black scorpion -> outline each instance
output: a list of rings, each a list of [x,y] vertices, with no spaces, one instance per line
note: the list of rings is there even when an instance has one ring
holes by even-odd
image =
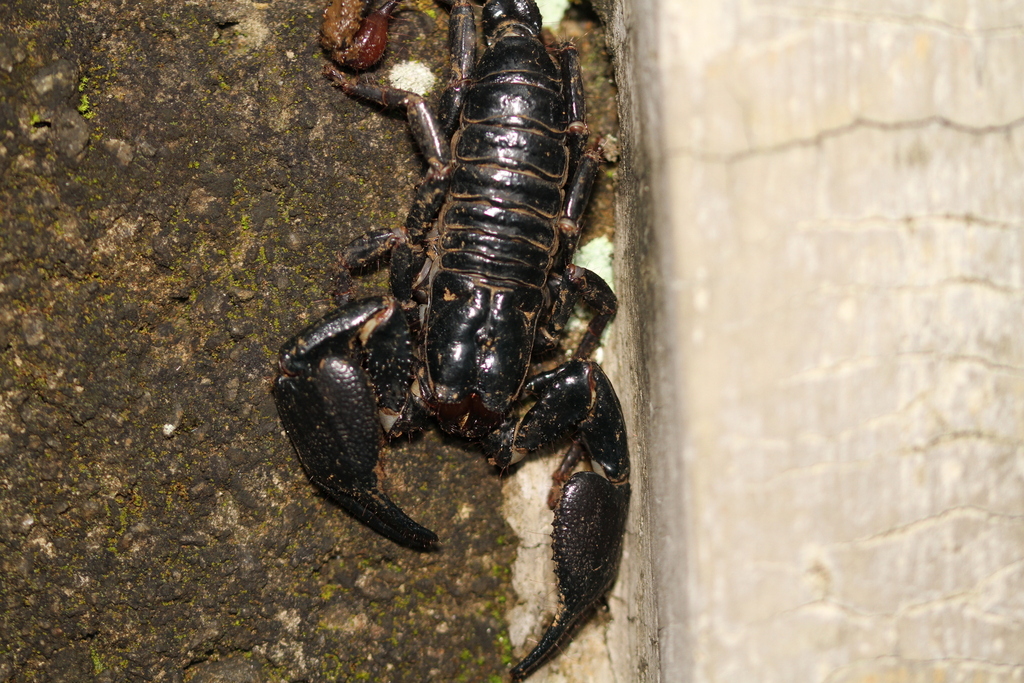
[[[351,514],[393,542],[421,551],[435,549],[439,537],[409,518],[378,486],[378,456],[387,438],[425,428],[432,416],[446,432],[482,443],[492,464],[505,469],[535,449],[567,434],[573,442],[555,475],[553,551],[559,598],[558,614],[536,647],[512,671],[512,680],[522,681],[539,667],[612,584],[621,550],[629,497],[629,461],[624,421],[617,397],[602,368],[588,358],[616,309],[616,298],[606,283],[593,273],[570,263],[579,239],[579,224],[600,161],[596,147],[589,147],[579,58],[573,45],[546,46],[541,37],[541,17],[533,0],[486,0],[481,24],[487,46],[478,60],[473,6],[461,0],[449,8],[450,71],[437,116],[417,94],[350,80],[331,66],[324,71],[346,94],[386,107],[403,108],[428,168],[403,227],[374,231],[350,243],[342,255],[343,271],[364,269],[390,256],[391,294],[346,303],[284,344],[274,393],[281,420],[311,480]],[[596,311],[574,356],[554,369],[529,376],[532,359],[556,348],[563,327],[578,300]],[[604,475],[588,470],[573,472],[581,461],[596,462]],[[526,414],[516,408],[523,395],[535,398]]]

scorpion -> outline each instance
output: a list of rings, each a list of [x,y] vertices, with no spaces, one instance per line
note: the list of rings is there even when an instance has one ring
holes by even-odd
[[[449,9],[449,74],[435,111],[419,94],[352,79],[328,64],[324,74],[347,95],[387,108],[403,110],[427,167],[403,226],[374,230],[350,243],[342,253],[339,279],[390,258],[390,294],[351,301],[342,294],[337,308],[283,345],[273,392],[281,421],[310,480],[351,515],[393,542],[422,552],[438,548],[439,536],[414,521],[381,490],[380,450],[395,436],[427,429],[433,419],[443,431],[481,444],[491,463],[504,471],[534,450],[567,435],[571,443],[554,475],[552,544],[559,603],[554,618],[536,646],[511,671],[512,681],[523,681],[553,656],[615,580],[630,498],[628,449],[624,417],[616,393],[601,367],[589,358],[618,305],[613,291],[599,276],[571,262],[580,236],[580,220],[601,162],[599,144],[590,144],[578,51],[570,44],[547,45],[541,36],[541,17],[534,0],[485,0],[481,23],[486,46],[478,59],[474,9],[468,0],[454,0]],[[345,39],[356,46],[334,58],[360,69],[380,58],[393,1],[366,20],[353,23]],[[573,356],[553,369],[530,375],[533,361],[552,352],[577,301],[595,311]],[[520,407],[527,396],[533,401],[528,410]],[[326,27],[321,42],[330,49]]]

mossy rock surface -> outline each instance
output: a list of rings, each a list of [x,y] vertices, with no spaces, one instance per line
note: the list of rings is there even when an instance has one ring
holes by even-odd
[[[280,425],[269,391],[279,347],[288,336],[329,309],[336,258],[344,244],[369,229],[400,224],[424,166],[401,119],[344,97],[321,77],[323,58],[315,41],[321,6],[296,0],[200,2],[11,1],[0,7],[0,579],[0,681],[348,681],[499,680],[510,660],[504,613],[515,599],[505,570],[515,557],[515,538],[500,515],[501,479],[475,448],[431,433],[393,445],[386,460],[389,490],[402,507],[442,536],[442,551],[425,554],[402,549],[367,530],[319,494],[308,482]],[[443,73],[446,13],[412,4],[397,17],[392,44],[378,78],[396,61],[415,58]],[[361,278],[359,294],[381,292],[384,276]]]

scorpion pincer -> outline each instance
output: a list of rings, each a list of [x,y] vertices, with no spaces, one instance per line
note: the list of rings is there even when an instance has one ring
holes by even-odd
[[[616,393],[600,366],[588,358],[616,309],[616,297],[601,277],[571,263],[580,234],[579,222],[599,166],[599,151],[589,145],[579,58],[572,44],[546,46],[541,37],[541,17],[533,0],[486,0],[481,13],[486,48],[477,60],[474,12],[468,0],[458,0],[449,8],[450,72],[436,112],[414,93],[351,80],[330,66],[324,73],[347,94],[384,107],[402,108],[428,167],[403,226],[372,232],[353,241],[341,255],[345,273],[390,258],[390,295],[347,302],[284,344],[274,394],[281,420],[311,480],[352,515],[395,543],[424,552],[438,546],[438,536],[412,520],[380,490],[378,457],[388,438],[428,427],[431,418],[446,432],[481,443],[492,464],[505,469],[532,451],[567,434],[572,444],[555,474],[553,549],[559,604],[554,620],[534,649],[512,670],[512,680],[522,681],[544,663],[613,583],[620,555],[629,499],[629,458],[624,420]],[[596,313],[572,358],[551,370],[530,376],[531,360],[556,348],[565,323],[578,300]],[[535,401],[525,413],[517,408],[524,395]],[[600,467],[573,472],[582,459]]]

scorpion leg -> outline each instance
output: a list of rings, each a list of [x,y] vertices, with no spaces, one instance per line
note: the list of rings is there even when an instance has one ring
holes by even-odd
[[[562,240],[560,250],[563,260],[568,260],[576,249],[581,229],[580,220],[589,200],[594,180],[600,165],[600,157],[598,147],[591,147],[581,157],[576,167],[576,173],[566,188],[564,204],[562,214],[558,220],[558,226]]]
[[[555,260],[555,270],[547,282],[548,298],[552,306],[540,323],[535,341],[535,352],[539,354],[549,351],[557,346],[559,337],[580,296],[598,313],[590,324],[587,335],[577,352],[576,357],[588,357],[599,340],[601,333],[615,312],[616,300],[608,285],[596,274],[568,262],[575,252],[580,233],[580,219],[589,199],[594,179],[601,164],[596,146],[573,160],[570,154],[570,162],[576,169],[567,188],[564,206],[557,223],[561,238],[559,252]]]
[[[588,328],[575,353],[575,358],[588,358],[600,342],[601,335],[617,311],[617,298],[607,283],[598,275],[587,269],[570,264],[566,269],[566,277],[583,300],[586,305],[594,311],[594,315],[588,324]]]
[[[563,208],[556,223],[560,236],[560,246],[554,261],[553,270],[546,284],[550,307],[541,318],[535,339],[534,353],[541,354],[550,351],[558,345],[560,335],[581,293],[579,283],[575,283],[570,261],[576,249],[580,233],[580,219],[588,203],[594,180],[600,165],[600,158],[596,147],[586,151],[570,146],[569,167],[574,170],[569,176]],[[578,80],[579,64],[574,49],[569,46],[562,54],[564,74],[575,71]],[[576,105],[570,99],[570,114],[584,116],[581,94]],[[587,132],[582,119],[573,119],[582,129],[580,143],[585,143]],[[567,83],[574,79],[564,76]],[[566,66],[567,61],[575,66]]]
[[[451,172],[450,152],[448,138],[430,108],[422,97],[412,92],[350,80],[336,69],[328,66],[324,73],[348,95],[367,100],[388,108],[404,108],[414,137],[428,164],[428,171],[418,188],[412,205],[403,227],[396,231],[379,231],[358,239],[346,250],[378,258],[390,249],[392,255],[391,270],[391,285],[393,294],[402,302],[412,302],[414,280],[425,262],[426,254],[422,245],[438,214],[448,188]],[[379,253],[374,248],[375,244],[381,246]]]
[[[336,83],[346,94],[373,102],[387,108],[404,108],[414,137],[430,168],[428,175],[441,173],[449,164],[450,155],[447,141],[433,113],[422,97],[415,93],[395,88],[378,86],[348,79],[334,67],[327,66],[324,73],[328,78]]]
[[[600,366],[591,361],[576,358],[555,369],[531,378],[524,389],[539,399],[517,424],[503,427],[501,436],[488,442],[501,448],[491,459],[496,465],[505,466],[522,458],[526,453],[552,441],[568,431],[573,431],[574,445],[565,460],[579,460],[584,453],[602,468],[604,476],[592,471],[580,471],[567,477],[556,504],[552,545],[559,598],[559,607],[553,622],[536,646],[512,671],[512,680],[522,681],[546,660],[614,581],[621,551],[630,494],[628,449],[624,419],[614,390]]]
[[[588,358],[600,341],[602,333],[617,311],[617,298],[606,282],[594,272],[570,263],[558,277],[551,276],[548,283],[553,301],[552,311],[538,330],[535,345],[535,353],[542,353],[554,348],[577,302],[581,299],[595,314],[589,323],[588,328],[575,353],[576,358]]]
[[[561,493],[564,485],[571,477],[580,461],[587,457],[586,451],[580,442],[574,441],[571,446],[564,455],[559,467],[552,476],[553,483],[549,495],[548,502],[548,506],[552,511],[556,508],[561,497]]]
[[[408,326],[394,298],[376,297],[350,303],[305,329],[284,345],[280,358],[280,373],[275,382],[273,394],[284,426],[311,481],[348,512],[385,537],[412,549],[429,550],[437,543],[437,535],[413,521],[381,491],[377,480],[380,473],[379,455],[385,431],[389,432],[407,409],[414,359]]]
[[[566,278],[560,273],[551,273],[545,285],[547,297],[549,304],[540,320],[534,340],[534,345],[532,353],[534,357],[539,357],[559,347],[561,333],[573,311],[578,297],[577,293]]]
[[[360,270],[377,263],[392,251],[399,238],[395,231],[386,229],[373,231],[353,240],[343,251],[341,256],[335,284],[335,299],[340,304],[346,302],[353,284],[351,274],[352,270]]]
[[[441,94],[438,108],[440,120],[446,139],[451,139],[459,123],[459,117],[466,92],[469,85],[469,77],[475,61],[476,39],[476,28],[472,4],[467,0],[457,0],[451,5],[449,24],[449,37],[450,59],[447,83]]]
[[[576,177],[579,163],[583,155],[589,133],[589,129],[586,123],[586,107],[582,73],[577,50],[572,44],[566,43],[559,47],[559,58],[562,74],[563,88],[566,95],[568,120],[567,137],[566,143],[569,149],[568,179]]]

